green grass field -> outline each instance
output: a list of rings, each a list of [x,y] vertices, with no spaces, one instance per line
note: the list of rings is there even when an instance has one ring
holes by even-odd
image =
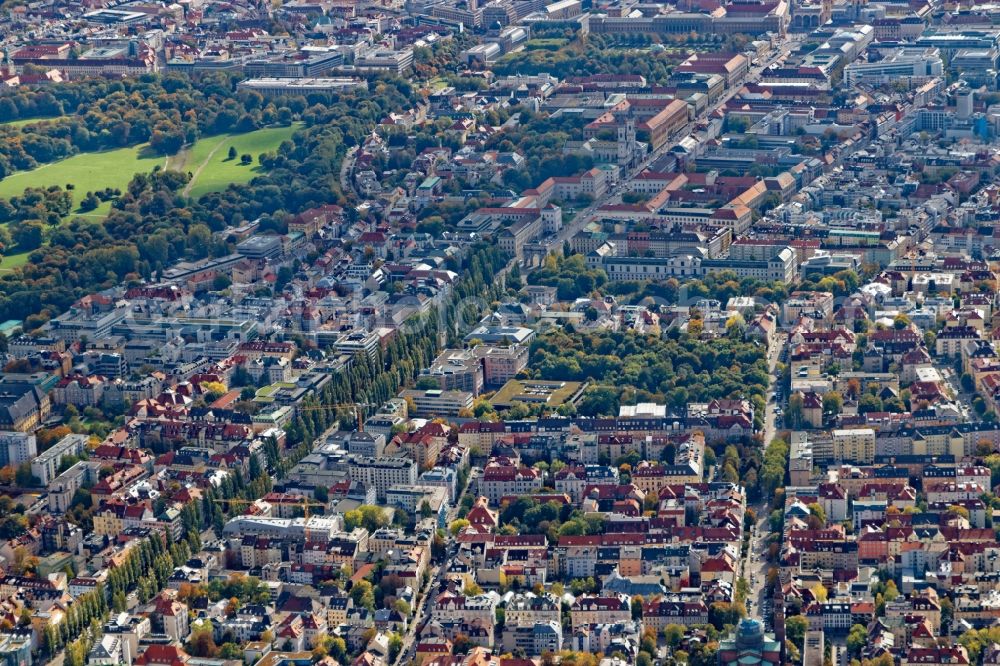
[[[41,122],[49,120],[54,120],[63,116],[50,116],[48,117],[39,117],[8,121],[1,123],[0,124],[5,126],[18,127],[35,124]]]
[[[447,83],[442,77],[438,76],[428,81],[426,85],[431,91],[436,91],[441,90],[448,87]]]
[[[150,171],[157,165],[164,166],[164,157],[153,155],[144,145],[107,151],[79,154],[60,161],[43,165],[33,170],[14,173],[0,181],[0,197],[9,198],[22,194],[25,188],[74,185],[73,198],[76,207],[88,191],[102,190],[109,187],[124,189],[135,173],[142,171]],[[91,215],[106,215],[110,204],[104,204],[102,208],[92,211]],[[79,210],[74,210],[74,214],[80,214]]]
[[[72,182],[75,186],[73,193],[74,209],[70,216],[81,215],[103,217],[110,211],[111,202],[103,202],[94,210],[84,214],[78,207],[86,192],[110,187],[124,189],[135,173],[142,171],[151,171],[155,165],[163,165],[165,158],[151,155],[140,146],[101,152],[80,154],[61,161],[41,166],[31,171],[15,173],[0,181],[0,197],[8,198],[22,194],[26,187],[47,187],[51,185],[64,186]],[[0,263],[0,273],[8,272],[25,264],[30,253],[23,252],[3,257]]]
[[[16,268],[20,267],[27,263],[30,252],[21,252],[21,253],[4,256],[0,260],[0,274],[9,272]]]
[[[108,188],[124,190],[136,172],[150,172],[157,166],[193,173],[193,179],[185,189],[185,194],[195,197],[223,189],[231,183],[246,183],[261,171],[256,159],[260,153],[273,151],[299,129],[300,123],[288,127],[266,128],[243,134],[231,134],[204,138],[170,158],[152,154],[146,145],[100,152],[84,153],[28,171],[11,174],[0,181],[0,198],[10,198],[22,194],[25,188],[74,185],[73,195],[74,209],[68,217],[105,217],[110,210],[111,202],[103,202],[94,210],[85,213],[78,208],[87,192]],[[0,275],[26,263],[28,252],[4,256],[0,262]],[[253,158],[252,165],[243,165],[238,157],[249,153]],[[238,158],[228,161],[229,146],[236,148]],[[14,121],[21,123],[36,121]]]
[[[567,45],[570,40],[563,38],[540,38],[538,39],[532,39],[525,42],[525,50],[529,51],[542,49],[546,50],[555,51]]]
[[[151,153],[145,145],[100,152],[84,153],[28,171],[14,173],[0,181],[0,197],[7,198],[20,195],[26,187],[41,187],[74,185],[74,203],[77,207],[87,192],[112,188],[125,189],[135,173],[151,171],[157,166],[192,172],[195,176],[190,186],[189,195],[197,197],[206,193],[223,189],[230,183],[248,182],[259,170],[256,160],[260,153],[274,150],[298,129],[298,124],[288,127],[266,128],[243,134],[208,137],[198,141],[191,147],[168,159]],[[235,147],[239,156],[248,152],[254,159],[253,165],[243,166],[239,159],[227,160],[229,146]],[[110,203],[105,203],[87,215],[104,217],[110,208]],[[73,215],[83,214],[78,210],[74,210]]]
[[[259,154],[276,150],[283,141],[290,139],[299,128],[299,123],[287,127],[266,128],[243,134],[230,134],[202,139],[189,148],[168,160],[168,168],[192,173],[193,178],[185,190],[186,194],[196,198],[210,192],[219,191],[232,183],[245,183],[261,172],[261,167],[256,163]],[[250,154],[253,159],[252,165],[242,165],[239,156]],[[238,158],[230,160],[228,156],[230,146],[235,148]]]

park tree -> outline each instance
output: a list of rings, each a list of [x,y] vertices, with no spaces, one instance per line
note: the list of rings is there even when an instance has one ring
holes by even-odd
[[[804,616],[800,615],[795,615],[786,619],[786,637],[790,640],[801,650],[803,648],[805,635],[808,628],[808,622]]]
[[[464,519],[455,519],[449,526],[449,530],[453,536],[456,536],[470,524],[468,520]]]
[[[745,616],[746,611],[745,607],[740,604],[735,604],[723,602],[713,602],[709,608],[709,621],[716,629],[721,631],[727,626],[735,626],[741,618]]]
[[[831,391],[824,395],[823,400],[823,413],[834,416],[840,414],[843,408],[843,398],[839,392]]]
[[[350,592],[350,596],[356,605],[374,612],[375,606],[375,599],[373,586],[369,581],[362,579],[355,583]]]
[[[801,428],[804,421],[803,402],[803,397],[801,393],[795,392],[789,397],[787,406],[784,417],[786,425],[791,428]]]
[[[861,624],[856,624],[851,627],[846,640],[846,646],[849,654],[854,658],[860,657],[862,649],[867,645],[868,633],[867,628]]]

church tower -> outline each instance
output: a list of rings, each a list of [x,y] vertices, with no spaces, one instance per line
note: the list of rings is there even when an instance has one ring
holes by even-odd
[[[785,630],[785,611],[782,585],[779,576],[773,598],[773,631],[780,650],[782,663],[786,661],[785,646],[786,637]]]
[[[631,167],[636,154],[636,132],[634,112],[626,100],[624,107],[613,112],[617,127],[617,149],[618,165],[627,167]]]

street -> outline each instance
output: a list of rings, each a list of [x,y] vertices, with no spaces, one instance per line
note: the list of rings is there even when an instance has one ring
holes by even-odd
[[[764,610],[766,606],[764,592],[767,571],[769,567],[765,557],[767,548],[767,539],[770,535],[767,511],[767,503],[765,501],[751,507],[757,514],[757,519],[751,531],[750,545],[746,559],[743,564],[743,574],[750,586],[749,592],[747,596],[748,604],[748,616],[763,620],[766,624],[770,622],[770,613]]]
[[[449,533],[449,554],[443,564],[432,566],[431,573],[427,586],[421,591],[420,599],[413,611],[413,616],[403,639],[403,645],[395,662],[397,664],[406,664],[415,663],[417,640],[423,626],[430,618],[430,606],[431,600],[438,592],[447,569],[447,561],[450,556],[451,538]],[[445,521],[445,526],[449,525],[457,518],[461,502],[457,501],[449,507]],[[468,487],[459,490],[456,496],[459,501],[464,494]],[[506,270],[514,264],[510,264]]]
[[[765,598],[765,587],[767,571],[769,566],[766,560],[767,541],[771,534],[768,518],[768,498],[763,498],[760,502],[747,508],[755,511],[756,519],[751,529],[749,545],[745,558],[741,561],[740,572],[749,585],[747,600],[748,616],[760,619],[769,625],[771,613],[769,606],[769,600]],[[762,445],[766,446],[777,435],[777,412],[779,401],[775,397],[782,377],[777,372],[778,361],[787,342],[787,334],[778,331],[768,350],[768,364],[770,380],[766,398]]]
[[[407,664],[414,663],[417,644],[416,639],[426,621],[430,619],[430,600],[437,592],[442,577],[445,571],[445,566],[433,566],[431,572],[427,586],[422,590],[420,600],[413,610],[413,614],[407,631],[403,638],[403,644],[395,663],[400,664]]]
[[[358,196],[353,183],[353,168],[358,148],[356,145],[348,150],[342,162],[339,177],[341,188],[345,195],[349,195]]]
[[[777,431],[778,410],[782,401],[776,394],[780,394],[780,387],[781,377],[777,372],[777,365],[782,351],[787,343],[787,334],[782,331],[778,331],[768,351],[768,365],[770,377],[769,387],[766,396],[766,401],[762,445],[766,447],[775,436]]]
[[[960,378],[953,368],[942,364],[937,364],[936,366],[945,382],[946,386],[951,390],[955,404],[961,412],[963,422],[976,422],[981,420],[980,415],[972,408],[972,399],[977,394],[966,392],[961,385]]]

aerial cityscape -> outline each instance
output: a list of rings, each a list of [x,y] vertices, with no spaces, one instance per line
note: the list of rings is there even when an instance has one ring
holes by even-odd
[[[1000,5],[988,0],[112,0],[0,0],[0,666],[1000,666]]]

